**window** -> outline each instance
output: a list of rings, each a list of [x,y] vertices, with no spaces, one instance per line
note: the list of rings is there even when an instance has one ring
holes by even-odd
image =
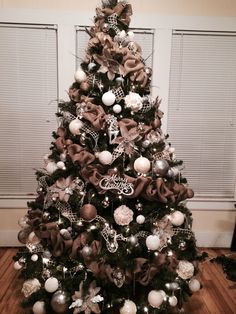
[[[172,47],[168,112],[168,132],[171,141],[177,152],[177,159],[183,159],[185,165],[184,174],[195,191],[197,197],[208,198],[213,198],[233,200],[235,196],[236,162],[236,34],[232,33],[180,31],[174,31],[172,37]]]
[[[42,167],[43,161],[43,156],[47,153],[52,140],[51,133],[56,127],[56,122],[55,113],[57,109],[57,32],[55,27],[51,25],[0,24],[0,112],[0,131],[1,135],[0,140],[0,198],[24,198],[31,193],[34,193],[37,185],[34,174],[34,169]]]

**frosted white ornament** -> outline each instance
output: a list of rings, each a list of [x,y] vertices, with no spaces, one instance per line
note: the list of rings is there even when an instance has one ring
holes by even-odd
[[[178,301],[179,300],[175,297],[177,296],[170,296],[168,300],[168,301],[170,305],[170,306],[175,307],[177,305]]]
[[[57,290],[59,286],[59,282],[58,282],[57,278],[53,277],[48,278],[45,282],[45,285],[44,286],[46,291],[52,293],[56,291]]]
[[[102,163],[103,165],[107,165],[111,164],[112,160],[112,154],[108,151],[103,151],[99,153],[98,158],[101,164]]]
[[[33,254],[31,257],[31,260],[35,262],[38,260],[38,255],[37,254]]]
[[[134,169],[138,172],[144,174],[146,174],[150,169],[151,165],[149,160],[145,157],[140,157],[136,159],[134,163]]]
[[[160,240],[159,236],[155,235],[149,235],[146,239],[146,245],[149,250],[157,250],[159,248],[160,244]]]
[[[189,289],[193,292],[198,292],[196,291],[200,290],[200,283],[197,279],[193,278],[189,281]]]
[[[122,110],[122,109],[121,105],[117,104],[116,103],[113,107],[113,112],[119,114]]]
[[[123,306],[120,310],[120,314],[136,314],[137,312],[137,308],[134,302],[130,300],[125,300],[125,302]]]
[[[50,174],[54,173],[58,168],[57,167],[56,163],[51,161],[52,162],[49,162],[46,166],[46,171]]]
[[[184,223],[185,217],[185,216],[182,212],[178,211],[174,211],[170,216],[170,220],[173,225],[176,226],[180,226]]]
[[[61,153],[60,156],[60,160],[64,162],[66,161],[66,154],[65,153]]]
[[[87,79],[87,75],[86,74],[80,67],[75,73],[74,77],[76,81],[80,83],[81,82],[85,81]]]
[[[109,106],[113,105],[115,103],[116,97],[112,91],[107,91],[109,92],[104,93],[102,97],[102,101],[104,105]]]
[[[83,122],[80,120],[78,119],[74,119],[76,120],[71,121],[69,125],[69,129],[72,134],[74,135],[78,135],[80,134],[80,130],[83,126]]]
[[[145,221],[145,217],[142,215],[138,215],[136,218],[136,222],[139,224],[143,224]]]
[[[149,292],[148,297],[148,301],[150,305],[154,308],[159,308],[163,302],[164,300],[164,298],[162,292],[157,290],[153,290]]]
[[[59,169],[61,169],[65,170],[65,163],[62,161],[58,161],[60,162],[56,162],[58,163],[56,164]]]
[[[21,265],[17,260],[14,264],[14,266],[13,266],[15,270],[19,270],[22,269],[23,265],[22,267],[22,263]]]
[[[45,302],[41,301],[36,301],[38,302],[35,302],[32,308],[34,314],[46,314],[45,306]]]

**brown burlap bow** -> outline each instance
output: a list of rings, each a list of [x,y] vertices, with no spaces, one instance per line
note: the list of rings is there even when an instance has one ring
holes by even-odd
[[[105,128],[105,124],[106,122],[107,116],[102,106],[93,104],[92,102],[88,102],[86,106],[86,112],[83,113],[83,117],[91,123],[96,131],[97,131],[101,130]]]
[[[119,2],[114,8],[97,8],[97,14],[98,18],[103,20],[104,22],[104,17],[110,16],[114,14],[116,14],[119,21],[128,26],[130,22],[130,17],[132,14],[132,6],[124,1],[121,1],[123,2]]]
[[[57,131],[58,138],[55,140],[54,144],[59,152],[62,153],[66,152],[69,145],[71,145],[73,142],[69,139],[65,139],[66,133],[66,129],[62,127],[59,127]]]
[[[90,164],[95,160],[95,156],[89,152],[84,149],[84,148],[77,144],[73,144],[68,147],[68,154],[70,157],[73,163],[78,163],[81,167],[81,168],[85,167]]]

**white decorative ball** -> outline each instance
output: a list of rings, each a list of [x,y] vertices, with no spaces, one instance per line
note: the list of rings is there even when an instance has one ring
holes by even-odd
[[[28,242],[34,245],[36,245],[40,243],[41,239],[36,236],[35,232],[32,231],[28,236]]]
[[[125,205],[122,205],[117,208],[116,208],[114,212],[114,216],[115,222],[119,225],[126,226],[124,225],[129,225],[130,222],[133,221],[133,212],[130,208]]]
[[[65,162],[66,160],[66,154],[65,153],[61,153],[60,156],[61,161]]]
[[[56,163],[51,161],[52,162],[49,162],[46,166],[46,171],[50,174],[54,173],[58,168],[57,167]]]
[[[174,211],[170,216],[170,220],[173,225],[176,226],[180,226],[184,223],[185,217],[185,216],[182,212],[178,211]]]
[[[193,278],[189,281],[189,289],[193,292],[198,292],[196,291],[200,290],[200,283],[197,279]]]
[[[155,235],[149,235],[146,239],[146,245],[149,250],[157,250],[159,248],[160,244],[160,240],[159,236]]]
[[[103,151],[99,153],[98,158],[101,164],[106,165],[108,165],[112,163],[112,158],[113,158],[111,153],[108,151]]]
[[[134,36],[134,32],[130,31],[129,30],[127,34],[130,40],[131,39],[132,40],[133,39],[135,35]]]
[[[116,97],[112,91],[107,91],[109,92],[104,93],[102,97],[102,101],[104,105],[109,106],[113,105],[115,103]]]
[[[125,30],[123,30],[119,32],[118,35],[121,39],[124,39],[126,37],[126,33]]]
[[[170,296],[168,301],[170,305],[170,306],[175,307],[177,305],[178,301],[177,297],[175,296]]]
[[[31,257],[31,260],[35,262],[38,260],[38,255],[37,254],[33,254]]]
[[[168,151],[169,149],[169,153],[173,154],[175,152],[175,148],[173,147],[169,147]]]
[[[65,169],[65,163],[62,161],[58,161],[60,162],[56,162],[58,163],[56,164],[59,169]]]
[[[19,270],[22,269],[23,265],[22,267],[22,263],[21,265],[17,260],[14,264],[14,266],[13,266],[15,270]]]
[[[35,302],[32,308],[34,314],[46,314],[45,306],[45,302],[41,301],[37,301],[36,304]]]
[[[149,159],[148,159],[145,157],[140,157],[136,159],[134,163],[134,168],[137,172],[145,174],[150,170],[151,165]]]
[[[80,67],[75,73],[74,77],[76,81],[80,83],[81,82],[85,81],[87,79],[87,75],[86,74]]]
[[[161,291],[153,290],[149,292],[148,297],[148,301],[150,305],[154,308],[159,308],[163,302],[164,300],[164,299],[163,295]]]
[[[80,120],[78,119],[74,119],[76,120],[71,121],[69,125],[69,129],[72,134],[74,135],[78,135],[80,134],[80,130],[83,126],[83,122]]]
[[[125,302],[123,306],[120,310],[120,314],[136,314],[137,312],[137,308],[134,302],[130,300],[125,300]]]
[[[176,270],[176,272],[180,278],[184,279],[185,280],[190,279],[194,274],[194,265],[190,262],[186,260],[180,260]]]
[[[139,224],[143,224],[145,221],[145,217],[142,215],[138,215],[136,218],[136,222]]]
[[[48,278],[45,282],[45,285],[44,286],[46,291],[52,293],[56,291],[57,290],[59,286],[59,282],[58,282],[57,278],[53,277]]]
[[[117,104],[116,103],[113,107],[113,112],[119,114],[122,110],[122,109],[121,105]]]
[[[89,71],[93,70],[96,66],[97,65],[93,62],[90,62],[88,65],[88,69]]]

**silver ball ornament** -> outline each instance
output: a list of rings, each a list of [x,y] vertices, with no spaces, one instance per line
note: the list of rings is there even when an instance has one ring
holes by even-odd
[[[36,314],[46,314],[45,303],[44,301],[36,301],[33,306],[32,309],[33,313]]]
[[[150,143],[150,141],[148,140],[144,140],[142,143],[142,147],[145,148],[149,147]]]
[[[51,301],[51,306],[53,310],[57,313],[63,313],[68,309],[69,305],[70,298],[67,292],[61,290],[57,290],[53,295]]]
[[[88,65],[88,70],[91,71],[96,67],[96,64],[94,62],[90,62]]]
[[[75,72],[75,73],[74,77],[77,82],[80,83],[86,80],[87,78],[87,76],[85,72],[80,68]]]
[[[153,171],[157,174],[163,176],[166,174],[169,169],[169,165],[167,161],[163,159],[158,160],[154,161],[153,166]]]
[[[124,81],[124,78],[122,77],[117,77],[115,80],[118,86],[119,84],[119,86],[123,85]]]
[[[85,257],[89,257],[92,253],[92,248],[86,245],[86,246],[83,247],[82,251],[82,255]]]
[[[129,237],[129,243],[133,246],[137,246],[138,242],[138,238],[136,236],[132,235]]]
[[[175,307],[177,305],[178,301],[177,297],[175,296],[170,296],[168,300],[169,304],[171,305],[169,306]]]

